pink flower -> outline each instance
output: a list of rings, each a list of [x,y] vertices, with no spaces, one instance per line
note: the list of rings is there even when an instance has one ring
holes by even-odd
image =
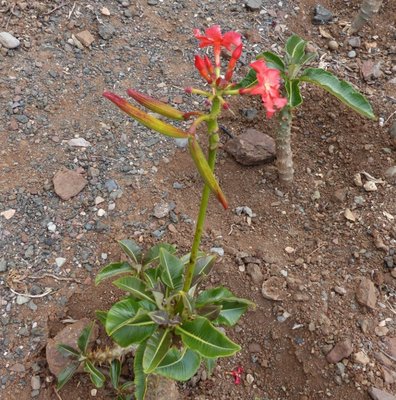
[[[231,51],[237,47],[242,44],[241,36],[239,33],[232,31],[225,33],[223,36],[221,32],[220,26],[214,24],[213,26],[205,30],[205,35],[202,35],[199,29],[194,29],[194,35],[200,42],[198,47],[203,48],[209,46],[213,46],[215,58],[215,63],[216,67],[220,67],[220,58],[221,48],[224,47],[228,50]]]
[[[253,95],[260,94],[266,111],[267,118],[271,118],[276,111],[281,109],[287,105],[288,100],[281,97],[279,92],[280,86],[280,70],[268,68],[264,60],[260,59],[250,64],[251,67],[256,71],[258,83],[255,87],[239,89],[241,94],[249,94]]]
[[[239,366],[230,372],[228,373],[233,376],[234,380],[234,383],[237,385],[241,383],[241,379],[243,371],[243,368]]]

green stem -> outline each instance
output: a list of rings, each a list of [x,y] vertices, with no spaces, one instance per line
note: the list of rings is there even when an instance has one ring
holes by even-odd
[[[210,190],[209,186],[205,184],[202,193],[200,207],[191,251],[189,263],[187,267],[183,290],[184,292],[188,292],[191,286],[192,282],[200,244],[205,222],[208,203],[210,194]],[[212,171],[214,171],[216,161],[216,157],[219,138],[218,133],[218,124],[217,119],[221,110],[221,103],[218,97],[216,95],[213,100],[211,111],[207,123],[209,139],[208,163]]]

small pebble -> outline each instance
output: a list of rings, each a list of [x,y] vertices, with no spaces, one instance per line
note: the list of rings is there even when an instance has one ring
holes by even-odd
[[[356,51],[352,50],[348,52],[348,57],[351,58],[355,58],[356,56]]]

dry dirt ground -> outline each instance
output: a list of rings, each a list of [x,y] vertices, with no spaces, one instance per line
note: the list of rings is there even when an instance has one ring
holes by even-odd
[[[198,106],[196,99],[184,94],[182,87],[201,84],[192,63],[198,47],[191,30],[219,23],[225,30],[239,30],[244,36],[245,52],[238,70],[241,78],[255,54],[270,47],[277,52],[291,32],[298,33],[318,48],[321,65],[355,84],[369,98],[380,121],[371,122],[358,116],[318,89],[304,88],[304,104],[296,113],[293,135],[296,175],[293,189],[280,189],[273,164],[244,168],[220,150],[217,174],[232,207],[225,213],[213,200],[210,206],[202,248],[221,247],[225,252],[207,286],[220,283],[258,304],[228,334],[243,347],[237,356],[221,361],[209,379],[201,373],[178,388],[183,399],[245,399],[276,400],[369,399],[368,389],[374,387],[396,394],[396,227],[396,181],[385,177],[385,171],[396,164],[396,149],[389,133],[396,116],[395,64],[396,56],[395,2],[385,0],[381,13],[360,32],[358,47],[351,48],[345,31],[358,6],[359,1],[327,0],[320,2],[335,15],[332,23],[320,27],[311,23],[315,1],[264,1],[258,10],[247,10],[242,0],[215,1],[167,0],[4,1],[0,1],[0,31],[12,32],[22,43],[16,50],[0,49],[0,211],[17,210],[10,219],[0,216],[0,346],[1,400],[47,399],[84,400],[92,397],[90,380],[83,375],[73,380],[58,396],[54,391],[54,380],[46,365],[44,348],[48,337],[54,336],[70,319],[94,318],[94,310],[107,308],[119,295],[111,286],[95,287],[92,282],[100,267],[120,256],[116,240],[132,237],[146,246],[162,239],[177,245],[182,253],[189,249],[202,184],[185,149],[136,125],[100,96],[104,89],[122,94],[130,86],[166,100],[186,111]],[[266,122],[259,101],[242,99],[231,103],[235,114],[225,114],[220,123],[235,137],[251,127],[274,135],[275,121]],[[89,182],[77,196],[64,202],[53,192],[52,177],[63,167],[80,171]],[[262,298],[261,284],[276,276],[285,290],[285,300],[276,302]],[[329,363],[325,356],[336,344],[348,339],[353,353],[336,364]],[[367,191],[357,184],[356,175],[364,172],[379,180],[376,191]],[[77,48],[71,36],[87,29],[95,39],[90,47]],[[164,202],[173,210],[160,220],[153,216],[153,207]],[[92,145],[84,149],[66,144],[75,136],[86,139]],[[371,309],[356,301],[358,288],[375,303]],[[240,365],[244,369],[241,385],[235,385],[230,372]],[[255,215],[251,220],[235,213],[235,208],[247,205]],[[252,264],[258,265],[261,274],[252,281]],[[95,398],[112,399],[107,391],[99,392]],[[257,116],[248,119],[246,109],[257,109]],[[331,52],[327,44],[333,38],[339,46]],[[109,17],[100,11],[105,6],[110,12]],[[105,199],[100,205],[94,203],[98,197]],[[99,218],[98,208],[107,212]]]

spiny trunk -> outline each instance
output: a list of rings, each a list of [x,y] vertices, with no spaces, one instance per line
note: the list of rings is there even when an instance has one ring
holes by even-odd
[[[292,183],[294,174],[292,154],[291,145],[291,133],[292,115],[290,107],[285,107],[280,114],[280,128],[277,133],[275,141],[276,143],[276,158],[277,156],[276,164],[278,172],[280,183],[285,186],[288,186]]]
[[[352,22],[351,26],[349,30],[349,34],[353,34],[359,31],[362,27],[372,16],[378,12],[382,4],[383,0],[363,0],[361,7],[358,13]]]

